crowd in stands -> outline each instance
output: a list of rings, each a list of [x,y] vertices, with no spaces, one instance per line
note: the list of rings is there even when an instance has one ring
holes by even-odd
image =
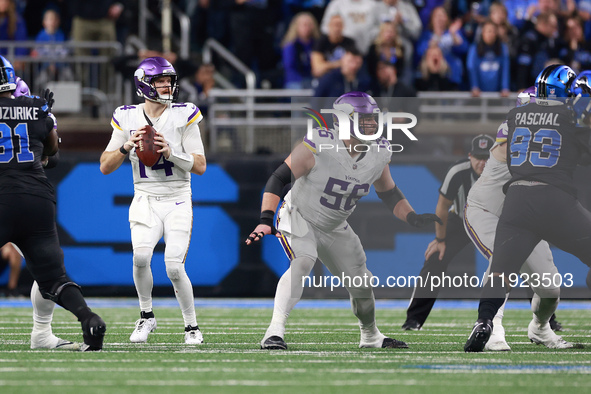
[[[258,74],[260,80],[270,80],[273,87],[298,88],[314,88],[317,95],[343,93],[342,89],[360,89],[368,85],[373,93],[384,92],[385,79],[393,81],[386,91],[412,95],[417,91],[445,91],[452,90],[469,91],[474,97],[484,92],[497,92],[502,96],[531,86],[538,72],[549,62],[563,62],[577,71],[587,68],[591,60],[591,0],[499,0],[495,1],[443,0],[223,0],[216,1],[194,0],[200,10],[200,21],[207,25],[211,14],[214,22],[223,13],[231,20],[254,10],[275,23],[266,42],[273,42],[276,50],[267,47],[263,55],[257,56],[256,51],[250,51],[248,57],[239,57]],[[216,38],[231,48],[238,42],[237,38],[247,35],[246,30],[261,30],[260,24],[242,24],[239,31],[222,32],[219,26]],[[210,35],[211,29],[204,27],[201,42]],[[282,75],[272,73],[282,69]],[[275,68],[267,64],[275,61]]]
[[[401,0],[172,0],[192,20],[191,44],[192,52],[198,54],[207,38],[214,38],[230,49],[238,58],[255,71],[262,86],[275,88],[314,89],[317,95],[339,95],[351,89],[391,95],[415,95],[417,91],[469,91],[475,97],[484,92],[497,92],[502,96],[531,86],[538,72],[549,62],[563,62],[578,72],[591,67],[591,0]],[[137,32],[137,0],[0,0],[0,40],[37,40],[41,46],[30,55],[62,57],[69,55],[55,47],[42,47],[46,42],[118,40],[123,43],[128,35]],[[72,73],[64,63],[42,64],[43,80],[72,78]],[[159,0],[148,0],[148,6],[158,15]],[[28,55],[28,49],[18,48],[15,55]]]

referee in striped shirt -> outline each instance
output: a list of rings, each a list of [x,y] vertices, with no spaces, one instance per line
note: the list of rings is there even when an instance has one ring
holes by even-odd
[[[454,257],[471,242],[464,229],[463,222],[464,208],[469,190],[481,175],[485,164],[490,155],[489,151],[494,143],[493,137],[483,134],[473,138],[468,159],[464,159],[456,163],[449,169],[439,190],[439,197],[435,213],[441,218],[443,225],[435,223],[436,238],[429,244],[425,253],[426,260],[420,273],[423,280],[424,287],[415,287],[407,312],[406,322],[401,326],[405,330],[419,330],[427,318],[436,300],[438,293],[438,287],[432,291],[426,282],[428,276],[436,276],[441,277]]]

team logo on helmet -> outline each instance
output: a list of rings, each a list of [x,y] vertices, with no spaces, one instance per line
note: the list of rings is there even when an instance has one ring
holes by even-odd
[[[572,82],[576,77],[575,72],[568,66],[554,64],[544,68],[537,77],[535,82],[536,88],[536,97],[543,99],[552,98],[565,98],[570,96],[570,86]]]
[[[138,96],[143,97],[149,100],[165,104],[175,101],[178,96],[179,91],[178,86],[178,77],[174,68],[167,60],[161,57],[151,57],[142,61],[134,73],[135,85]],[[160,77],[170,77],[170,93],[161,95],[154,85],[154,81]]]

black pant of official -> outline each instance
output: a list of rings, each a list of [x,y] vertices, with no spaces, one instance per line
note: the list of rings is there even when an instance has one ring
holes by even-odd
[[[548,185],[527,186],[523,185],[512,185],[507,192],[503,210],[498,223],[491,266],[491,273],[502,273],[505,278],[511,278],[516,276],[527,258],[536,245],[543,239],[561,249],[576,256],[585,264],[591,267],[591,212],[584,208],[574,196],[558,188]],[[490,281],[484,287],[479,309],[479,318],[492,319],[502,304],[507,286],[505,281]],[[587,285],[591,287],[590,276],[587,275]]]
[[[471,242],[465,231],[462,219],[457,214],[450,212],[448,218],[446,229],[446,249],[442,260],[439,260],[439,254],[435,253],[429,259],[425,261],[422,269],[420,273],[424,286],[416,286],[410,304],[407,310],[407,321],[411,320],[415,320],[421,325],[423,325],[433,307],[439,292],[439,287],[431,289],[428,282],[428,278],[436,276],[441,277],[446,270],[450,262]]]

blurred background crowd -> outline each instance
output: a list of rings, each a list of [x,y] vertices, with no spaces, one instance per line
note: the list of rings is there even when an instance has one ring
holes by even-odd
[[[62,141],[60,165],[47,173],[58,194],[58,229],[69,272],[91,294],[135,294],[131,272],[122,270],[132,260],[129,232],[104,231],[104,227],[125,229],[128,225],[126,212],[133,193],[130,182],[105,180],[98,168],[98,158],[110,139],[109,119],[115,107],[137,101],[132,75],[143,58],[162,55],[173,64],[180,78],[180,100],[196,103],[206,118],[199,124],[208,157],[208,171],[193,192],[196,222],[216,224],[212,234],[223,232],[225,237],[194,239],[187,259],[217,264],[192,264],[189,273],[200,295],[271,296],[277,279],[289,264],[277,243],[271,240],[260,248],[244,248],[244,237],[258,220],[261,193],[270,173],[281,163],[305,131],[310,117],[302,112],[318,101],[311,96],[336,97],[356,89],[378,97],[381,109],[416,113],[420,122],[412,130],[419,140],[410,142],[401,132],[390,140],[404,145],[404,151],[391,157],[396,180],[420,211],[430,212],[436,204],[438,188],[448,166],[465,155],[474,135],[485,133],[494,136],[507,111],[515,105],[516,92],[533,85],[536,75],[549,63],[566,63],[577,72],[591,68],[591,0],[269,0],[0,0],[0,54],[7,57],[35,93],[48,86],[56,95],[54,108]],[[432,233],[408,233],[408,227],[393,220],[382,227],[374,225],[383,219],[383,208],[376,198],[358,207],[359,220],[352,224],[368,249],[385,261],[423,261],[424,246],[432,239]],[[16,289],[16,279],[5,272],[0,277],[0,285],[6,283],[9,294]],[[164,271],[155,276],[155,286],[165,285],[169,292],[169,282]],[[578,182],[586,188],[580,191],[581,201],[591,201],[589,182]],[[464,258],[468,268],[477,272],[474,253]],[[588,169],[576,179],[589,179]],[[87,200],[98,207],[88,211]],[[119,172],[123,180],[130,173]],[[114,289],[123,286],[128,293]]]
[[[470,91],[474,97],[483,92],[497,92],[504,96],[532,85],[538,72],[549,62],[563,62],[577,71],[591,68],[591,0],[502,0],[498,1],[442,0],[173,0],[174,5],[191,19],[191,57],[182,61],[179,72],[192,75],[199,94],[211,87],[212,64],[199,71],[201,49],[208,38],[215,38],[256,74],[259,88],[314,89],[317,96],[337,96],[348,90],[363,90],[378,95],[411,97],[418,91]],[[15,55],[46,56],[67,56],[56,47],[43,47],[42,43],[69,41],[118,41],[123,44],[138,31],[138,0],[0,0],[0,40],[20,41],[35,40],[41,45],[37,48],[17,48]],[[72,70],[65,64],[47,63],[38,77],[39,84],[52,79],[73,80]],[[145,43],[150,50],[173,52],[162,47],[159,34],[155,34],[152,42]],[[147,1],[148,7],[158,14],[162,1]],[[227,69],[228,78],[239,86],[242,82]],[[176,60],[176,53],[168,53],[171,60]]]

